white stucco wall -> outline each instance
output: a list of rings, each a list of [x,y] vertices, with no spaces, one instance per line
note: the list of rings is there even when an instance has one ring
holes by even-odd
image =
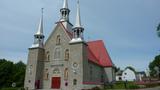
[[[124,81],[128,80],[126,81],[132,81],[136,80],[136,77],[135,72],[127,68],[127,69],[123,71],[122,76],[122,80]]]
[[[118,75],[116,77],[116,81],[122,81],[122,76]],[[121,79],[120,80],[120,78],[121,78]]]

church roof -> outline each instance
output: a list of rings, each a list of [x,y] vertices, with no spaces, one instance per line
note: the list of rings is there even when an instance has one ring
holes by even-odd
[[[91,41],[87,42],[88,47],[87,48],[88,54],[87,52],[88,56],[88,60],[94,63],[100,65],[98,66],[106,67],[110,67],[114,66],[110,57],[106,49],[103,41],[101,40],[97,40],[95,41]],[[61,24],[63,28],[67,33],[70,38],[74,37],[73,36],[73,34],[66,29],[63,25],[64,24]]]
[[[99,64],[100,66],[107,67],[112,67],[113,65],[112,61],[106,49],[103,41],[101,40],[96,40],[98,41],[93,41],[87,42],[88,46],[88,59],[93,62]]]

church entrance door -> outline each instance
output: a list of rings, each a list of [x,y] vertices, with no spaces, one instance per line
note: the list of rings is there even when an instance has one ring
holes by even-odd
[[[51,88],[56,89],[60,89],[61,80],[60,77],[52,77],[52,79]]]

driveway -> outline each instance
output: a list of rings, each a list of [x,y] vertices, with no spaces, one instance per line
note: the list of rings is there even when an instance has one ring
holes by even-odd
[[[160,90],[160,86],[152,88],[140,89],[136,89],[139,90]]]

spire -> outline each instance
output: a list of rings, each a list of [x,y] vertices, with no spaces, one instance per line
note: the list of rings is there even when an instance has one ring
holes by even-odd
[[[42,8],[41,11],[42,14],[40,20],[37,33],[35,34],[39,35],[43,35],[43,9],[45,8]]]
[[[68,0],[64,0],[63,8],[68,8]]]
[[[63,6],[60,10],[61,14],[61,18],[60,21],[69,21],[69,16],[70,10],[68,8],[68,0],[64,0]]]
[[[43,48],[44,34],[43,36],[43,8],[41,9],[42,15],[42,16],[41,16],[39,24],[37,33],[35,33],[34,38],[34,42],[31,47],[32,48]]]
[[[69,42],[71,43],[80,42],[84,42],[83,37],[83,33],[84,29],[81,24],[80,11],[80,9],[79,0],[77,2],[77,12],[75,25],[73,29],[73,37],[71,41]]]
[[[82,27],[81,24],[80,9],[79,0],[77,0],[77,13],[76,18],[76,22],[74,27]]]

